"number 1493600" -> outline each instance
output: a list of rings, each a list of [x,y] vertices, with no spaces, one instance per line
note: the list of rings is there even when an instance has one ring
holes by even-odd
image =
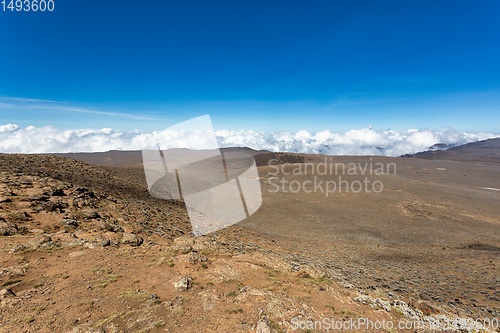
[[[54,1],[52,0],[2,0],[1,3],[3,11],[28,11],[54,11]]]

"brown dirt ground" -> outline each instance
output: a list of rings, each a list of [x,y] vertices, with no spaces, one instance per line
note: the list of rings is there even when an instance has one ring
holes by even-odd
[[[271,193],[270,167],[259,167],[264,203],[258,212],[240,224],[204,237],[193,239],[189,237],[189,222],[182,202],[157,200],[148,195],[141,169],[136,167],[99,167],[53,156],[0,155],[0,215],[4,220],[3,228],[11,235],[0,237],[2,253],[0,260],[0,332],[199,332],[254,332],[262,320],[272,332],[291,331],[291,318],[319,320],[326,317],[344,320],[360,318],[402,320],[407,315],[393,304],[387,312],[372,302],[377,298],[389,301],[401,300],[429,315],[437,313],[453,317],[498,318],[500,313],[498,268],[500,255],[499,192],[488,188],[500,188],[500,166],[449,161],[373,158],[373,162],[397,162],[397,174],[372,177],[384,181],[383,193],[336,193],[328,197],[321,193]],[[184,291],[174,288],[175,283],[188,275],[192,280]],[[310,175],[278,175],[278,179],[305,181]],[[342,157],[334,161],[364,163],[370,158]],[[323,162],[324,156],[308,155],[304,161]],[[361,295],[369,295],[368,305],[354,299]],[[123,242],[131,238],[132,245]]]

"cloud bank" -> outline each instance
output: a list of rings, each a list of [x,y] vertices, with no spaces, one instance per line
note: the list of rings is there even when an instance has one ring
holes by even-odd
[[[304,130],[295,133],[283,132],[279,133],[252,131],[235,131],[225,130],[215,131],[221,147],[242,146],[273,151],[284,151],[302,153],[315,153],[337,155],[372,155],[395,156],[427,150],[436,143],[443,143],[449,145],[458,145],[500,136],[490,133],[473,133],[459,132],[451,128],[434,131],[425,129],[401,131],[386,130],[382,131],[369,128],[353,129],[344,133],[334,133],[327,131],[312,133]],[[129,150],[156,149],[158,143],[162,149],[175,148],[183,148],[200,149],[204,148],[203,133],[174,131],[162,131],[146,132],[136,131],[126,132],[105,128],[97,130],[93,129],[83,129],[63,130],[50,126],[21,128],[14,124],[0,125],[0,153],[52,153],[75,152],[101,152],[111,150]]]

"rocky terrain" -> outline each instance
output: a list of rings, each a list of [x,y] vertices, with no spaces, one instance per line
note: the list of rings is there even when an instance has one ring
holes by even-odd
[[[1,154],[0,161],[0,332],[320,332],[319,327],[297,327],[292,321],[319,321],[329,318],[338,321],[359,320],[409,322],[420,320],[428,324],[434,321],[457,318],[498,318],[498,249],[491,240],[467,245],[474,251],[475,264],[470,261],[470,253],[457,257],[458,249],[441,249],[441,244],[426,248],[429,261],[410,254],[392,243],[388,252],[386,243],[377,251],[357,241],[332,243],[329,239],[291,237],[291,233],[269,232],[276,226],[276,218],[266,205],[246,224],[237,225],[203,237],[191,238],[189,221],[183,202],[154,199],[147,191],[142,170],[135,167],[100,167],[57,156]],[[441,266],[464,275],[465,283],[440,279],[439,263],[432,262],[437,255],[454,260],[455,267]],[[483,298],[459,297],[448,303],[446,292],[452,284],[484,290]],[[410,214],[429,214],[419,205],[414,203],[403,209]],[[401,262],[428,266],[430,269],[407,270]],[[402,330],[396,327],[382,331],[430,331],[433,327]],[[304,162],[304,158],[284,157],[290,163]],[[370,332],[376,329],[358,327],[355,331]],[[474,331],[458,325],[456,331]],[[271,200],[278,215],[282,210]],[[266,223],[256,228],[256,223],[264,219]],[[260,171],[264,176],[268,170],[264,166]],[[262,183],[266,187],[267,178],[263,176]],[[402,256],[396,260],[392,257],[396,253]]]

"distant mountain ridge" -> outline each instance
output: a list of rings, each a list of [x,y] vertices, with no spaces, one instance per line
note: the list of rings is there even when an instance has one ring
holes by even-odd
[[[79,153],[54,153],[48,155],[52,155],[74,159],[80,161],[94,165],[111,166],[142,166],[143,161],[142,158],[142,150],[112,150],[107,152]],[[229,147],[227,148],[221,148],[221,152],[244,152],[251,155],[270,153],[266,150],[257,150],[247,147]]]
[[[449,160],[469,162],[475,162],[500,164],[500,138],[494,138],[452,147],[447,149],[439,150],[432,149],[427,151],[414,154],[407,154],[400,156],[402,157],[435,160]]]
[[[490,139],[466,144],[458,146],[450,146],[443,143],[437,143],[432,146],[426,151],[413,154],[405,154],[400,157],[434,160],[450,160],[468,162],[478,162],[485,163],[500,164],[500,138]],[[48,154],[70,158],[95,165],[110,166],[129,166],[142,167],[142,154],[140,150],[130,151],[111,150],[106,152],[82,153],[60,153]],[[247,147],[229,147],[227,148],[221,148],[221,152],[244,152],[251,155],[254,155],[258,165],[266,165],[270,159],[277,159],[281,163],[302,163],[308,154],[282,153],[275,153],[265,150],[257,150]]]

